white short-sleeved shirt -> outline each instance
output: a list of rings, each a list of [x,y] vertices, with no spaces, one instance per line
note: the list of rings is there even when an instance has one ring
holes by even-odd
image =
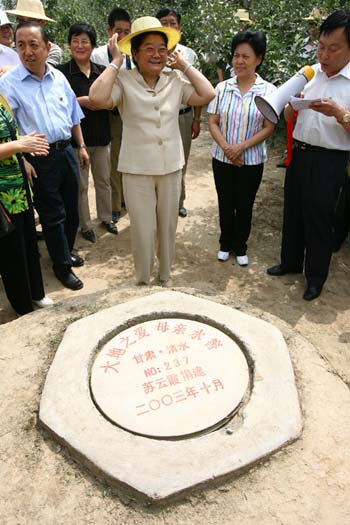
[[[91,57],[91,61],[99,65],[102,65],[106,67],[109,65],[110,61],[107,44],[96,48],[92,51]],[[125,54],[123,57],[123,62],[122,67],[126,69],[130,69],[130,67],[127,67]],[[130,61],[131,67],[134,67],[131,57],[130,56]]]
[[[178,122],[179,108],[181,104],[186,104],[194,91],[192,84],[183,78],[175,71],[166,72],[162,71],[155,88],[151,89],[147,84],[138,70],[135,68],[131,70],[122,69],[119,73],[112,90],[112,98],[114,105],[118,107],[123,123],[122,142],[118,162],[118,171],[125,173],[151,175],[161,175],[174,172],[181,169],[184,164],[184,154]]]
[[[176,46],[175,50],[180,52],[187,62],[193,66],[198,69],[199,64],[198,57],[195,51],[192,49],[179,43]],[[185,109],[186,105],[181,104],[180,109]],[[186,75],[184,75],[181,71],[180,73],[183,78],[187,79]]]
[[[7,46],[0,44],[0,66],[6,66],[8,65],[15,66],[21,63],[18,55],[16,51]]]
[[[342,125],[338,123],[335,117],[330,117],[309,109],[300,111],[299,112],[294,131],[293,138],[312,145],[332,149],[350,151],[350,134],[346,131]],[[314,78],[304,87],[304,97],[310,99],[331,98],[343,106],[346,110],[350,110],[350,63],[348,63],[339,73],[329,78],[321,69],[320,63],[313,66],[315,73]]]

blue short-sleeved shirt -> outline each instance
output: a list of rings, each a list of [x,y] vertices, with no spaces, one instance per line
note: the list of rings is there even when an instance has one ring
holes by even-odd
[[[21,134],[27,134],[33,131],[44,133],[49,143],[69,139],[71,135],[72,126],[79,124],[84,115],[77,101],[76,97],[64,75],[50,66],[46,66],[46,72],[41,80],[29,72],[21,63],[0,78],[0,92],[7,100],[15,116]]]

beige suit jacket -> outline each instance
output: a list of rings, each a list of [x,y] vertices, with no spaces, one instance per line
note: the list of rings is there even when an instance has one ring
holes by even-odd
[[[194,88],[188,80],[182,79],[176,71],[162,72],[154,90],[150,88],[136,68],[132,70],[120,70],[112,90],[112,97],[114,105],[118,107],[123,123],[123,129],[121,149],[119,155],[118,170],[124,173],[150,175],[161,175],[174,172],[181,169],[184,164],[184,154],[178,122],[179,109],[181,104],[185,104],[194,92]]]

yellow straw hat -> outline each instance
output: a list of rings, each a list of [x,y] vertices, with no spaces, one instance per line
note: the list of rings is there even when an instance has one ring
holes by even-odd
[[[303,20],[307,21],[324,20],[327,18],[327,14],[326,16],[325,12],[321,12],[318,8],[313,8],[308,17],[304,17]]]
[[[249,25],[255,24],[254,23],[249,17],[249,12],[245,9],[238,9],[236,13],[234,15],[237,19],[238,17],[241,22],[245,22]]]
[[[5,10],[6,13],[12,14],[24,17],[54,22],[54,20],[46,16],[45,13],[44,8],[40,0],[18,0],[17,4],[16,9],[10,10]]]
[[[143,33],[152,32],[159,32],[163,33],[167,36],[168,40],[167,47],[170,50],[174,48],[179,41],[181,36],[179,31],[173,28],[163,27],[158,19],[154,17],[146,16],[137,19],[133,22],[131,26],[131,30],[130,34],[125,37],[118,42],[118,46],[122,53],[129,55],[131,55],[131,39],[136,36]]]

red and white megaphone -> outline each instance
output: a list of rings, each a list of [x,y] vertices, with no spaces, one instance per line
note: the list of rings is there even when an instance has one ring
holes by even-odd
[[[257,95],[255,98],[255,102],[259,110],[265,118],[274,124],[278,123],[280,114],[285,106],[292,96],[294,96],[302,91],[306,83],[308,83],[313,77],[315,73],[311,66],[305,66],[291,78],[271,94],[264,97]]]

